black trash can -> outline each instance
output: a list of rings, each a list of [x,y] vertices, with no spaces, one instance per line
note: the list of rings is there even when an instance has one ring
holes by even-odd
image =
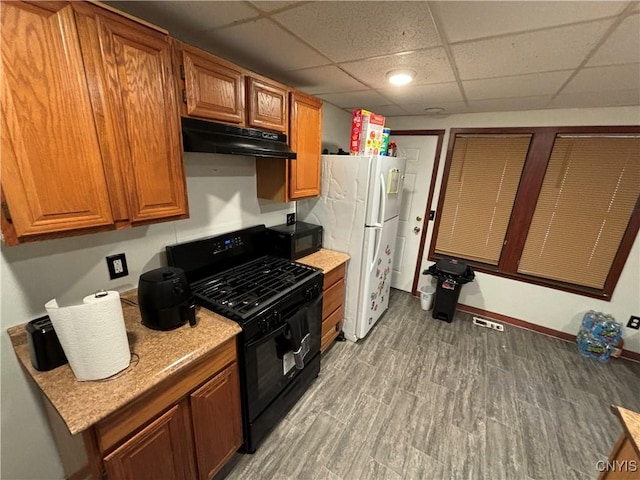
[[[463,261],[451,258],[442,258],[429,268],[424,270],[423,274],[435,276],[438,281],[432,313],[433,318],[445,321],[450,323],[454,316],[462,285],[471,282],[475,278],[475,274],[472,268]]]

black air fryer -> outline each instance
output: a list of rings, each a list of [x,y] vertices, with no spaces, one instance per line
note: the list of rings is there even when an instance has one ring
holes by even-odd
[[[181,268],[171,267],[162,267],[142,274],[139,279],[138,290],[138,299],[143,325],[154,330],[170,330],[179,327],[189,320],[190,326],[195,326],[195,305],[185,273]]]

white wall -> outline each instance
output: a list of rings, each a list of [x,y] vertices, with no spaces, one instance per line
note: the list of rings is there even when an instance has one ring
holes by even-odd
[[[474,282],[463,287],[460,298],[461,303],[505,315],[550,328],[573,334],[577,333],[582,314],[590,309],[609,313],[625,325],[631,315],[640,315],[640,239],[637,237],[610,302],[600,300],[486,274],[478,273]],[[446,155],[450,128],[582,125],[640,125],[640,110],[636,107],[616,107],[612,108],[600,108],[459,114],[443,117],[398,117],[387,119],[391,129],[447,129],[439,167],[436,190],[431,208],[436,210]],[[640,353],[640,332],[624,327],[625,349]],[[427,233],[425,257],[428,253],[433,227],[431,224]],[[423,267],[431,263],[423,259]],[[423,276],[421,284],[427,280]]]
[[[328,103],[324,103],[323,108],[323,124],[322,135],[323,139],[322,146],[323,149],[327,148],[330,153],[336,153],[340,147],[347,152],[349,151],[349,143],[351,127],[351,115],[348,113]]]
[[[294,211],[295,205],[256,199],[255,159],[249,157],[188,153],[185,157],[190,219],[118,231],[1,248],[0,263],[0,326],[3,333],[10,326],[21,324],[45,314],[43,305],[53,297],[81,298],[101,288],[121,291],[136,288],[139,274],[165,264],[164,246],[174,243],[263,223],[269,226],[286,222],[286,213]],[[39,391],[19,366],[7,334],[0,335],[0,399],[1,413],[0,436],[0,479],[62,479],[64,474],[41,402]],[[331,105],[323,107],[323,144],[327,148],[348,147],[351,115]],[[122,252],[127,256],[129,276],[113,281],[109,280],[105,256]]]

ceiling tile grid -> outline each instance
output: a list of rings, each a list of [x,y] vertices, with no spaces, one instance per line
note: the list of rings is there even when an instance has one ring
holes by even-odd
[[[348,111],[356,107],[369,109],[388,116],[405,115],[424,115],[427,107],[443,107],[445,114],[512,110],[630,105],[640,105],[640,1],[630,1],[317,1],[150,1],[107,1],[113,6],[166,29],[174,36],[245,67],[283,82]],[[386,74],[393,69],[409,69],[416,72],[414,82],[406,87],[391,87]]]
[[[286,31],[266,18],[261,19],[202,34],[211,44],[216,45],[217,54],[224,57],[228,52],[233,52],[244,59],[243,65],[267,75],[285,71],[327,65],[329,60],[306,45],[297,41]]]
[[[390,71],[398,69],[410,69],[416,72],[414,84],[440,83],[454,81],[455,77],[443,48],[433,48],[428,50],[387,56],[353,62],[339,63],[340,67],[360,81],[369,85],[374,88],[384,88],[390,85],[385,75]]]
[[[468,99],[473,100],[516,97],[523,96],[552,95],[556,93],[560,88],[569,78],[574,70],[562,70],[554,72],[547,72],[472,80],[467,80],[462,82],[464,90]]]
[[[426,2],[388,1],[374,2],[312,2],[291,10],[273,15],[273,19],[305,41],[313,45],[335,62],[341,62],[411,50],[415,50],[440,45],[440,40],[432,20],[430,11]]]
[[[587,2],[563,1],[475,1],[446,2],[433,2],[432,6],[437,12],[447,33],[448,39],[452,43],[500,35],[509,34],[595,20],[615,16],[621,13],[629,2],[617,1],[591,1]]]
[[[636,13],[624,19],[620,26],[608,37],[604,43],[587,62],[587,66],[598,66],[640,62],[640,13]]]
[[[529,73],[571,69],[578,67],[603,36],[614,20],[600,20],[583,24],[573,25],[497,38],[463,43],[451,46],[461,79],[477,79]]]

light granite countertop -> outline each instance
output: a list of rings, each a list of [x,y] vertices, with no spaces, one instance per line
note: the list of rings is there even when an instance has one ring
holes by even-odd
[[[24,325],[15,326],[7,329],[18,359],[61,416],[72,434],[80,433],[151,389],[170,376],[186,370],[191,363],[201,358],[242,331],[238,324],[206,309],[197,307],[197,326],[192,328],[187,324],[170,331],[154,331],[142,325],[137,304],[137,290],[132,290],[121,295],[126,328],[132,355],[131,366],[107,380],[78,382],[68,364],[46,372],[37,371],[31,364]]]
[[[349,260],[349,255],[341,252],[325,249],[320,249],[319,251],[307,256],[301,258],[295,261],[297,262],[314,267],[321,268],[326,273],[341,265]]]

